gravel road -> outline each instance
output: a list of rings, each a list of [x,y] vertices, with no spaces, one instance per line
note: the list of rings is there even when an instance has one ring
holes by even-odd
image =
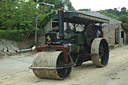
[[[33,55],[34,57],[35,53],[25,53],[19,54],[12,56],[5,57],[1,59],[0,60],[0,85],[128,85],[128,46],[122,46],[124,47],[117,48],[113,50],[110,50],[110,55],[109,62],[107,66],[103,68],[98,68],[93,65],[91,61],[86,62],[81,65],[82,66],[77,67],[73,67],[72,71],[69,77],[63,80],[43,79],[40,79],[35,76],[32,71],[33,70],[28,69],[32,62],[33,58]]]

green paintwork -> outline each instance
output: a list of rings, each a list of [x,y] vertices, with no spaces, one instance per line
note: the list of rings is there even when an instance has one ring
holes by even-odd
[[[73,44],[71,44],[69,52],[71,53],[69,54],[78,54],[83,51],[84,48],[83,45]]]
[[[70,49],[70,53],[76,53],[78,48],[78,45],[76,44],[71,44]]]
[[[77,34],[75,38],[76,42],[79,46],[80,45],[86,44],[85,43],[84,39],[85,41],[84,36],[83,34]]]
[[[75,39],[75,43],[73,44],[71,44],[70,49],[70,53],[78,53],[83,50],[83,47],[82,47],[85,43],[84,39],[84,35],[82,34],[76,34],[74,38]]]

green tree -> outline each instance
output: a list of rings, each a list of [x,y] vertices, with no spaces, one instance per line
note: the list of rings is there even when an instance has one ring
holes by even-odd
[[[69,7],[69,11],[76,11],[74,7],[73,8],[71,1],[68,6]]]
[[[128,12],[125,10],[127,10],[124,6],[123,8],[122,6],[121,11],[117,10],[117,8],[104,10],[102,10],[98,11],[102,14],[107,16],[118,20],[122,22],[123,26],[128,30]]]
[[[33,26],[35,26],[35,20],[38,15],[38,27],[38,28],[33,28],[36,30],[40,28],[39,27],[41,27],[45,26],[50,19],[55,13],[55,11],[51,12],[51,8],[46,6],[40,6],[37,12],[36,6],[38,2],[35,0],[30,0],[27,2],[24,1],[26,0],[1,0],[0,3],[0,38],[2,38],[7,37],[5,38],[7,39],[11,39],[15,40],[15,38],[19,38],[16,40],[22,40],[25,35],[26,34],[22,32],[26,31],[25,32],[29,30]],[[75,10],[72,5],[70,1],[71,0],[65,0],[65,2],[64,3],[60,3],[60,0],[39,0],[41,3],[42,1],[46,3],[53,4],[55,5],[55,8],[53,9],[57,9],[58,5],[66,3],[69,5],[69,10]],[[20,38],[21,36],[22,38],[22,39]],[[5,35],[6,33],[6,36]],[[13,35],[15,36],[12,36]]]
[[[128,16],[127,15],[123,15],[118,19],[121,21],[122,21],[124,27],[128,30]]]
[[[123,7],[121,9],[121,14],[126,14],[126,9],[127,8]]]
[[[17,1],[9,0],[3,0],[5,1],[1,1],[0,4],[1,4],[0,7],[0,13],[1,11],[0,19],[1,17],[0,22],[1,24],[0,29],[5,30],[9,29],[8,30],[20,29],[18,30],[22,29],[26,30],[24,29],[28,29],[32,26],[33,20],[34,22],[36,15],[37,17],[36,8],[35,9],[36,5],[37,4],[33,3],[34,2],[30,0],[29,2],[19,1],[21,2]]]
[[[33,0],[29,0],[28,2],[23,1],[11,0],[2,0],[0,3],[0,38],[13,39],[13,40],[17,39],[18,41],[23,39],[24,36],[25,38],[25,33],[30,29],[35,26],[35,20],[38,15],[38,27],[43,26],[47,23],[50,18],[54,13],[52,12],[51,14],[50,8],[45,6],[43,6],[39,7],[39,8],[38,12],[36,8],[36,4]],[[37,30],[37,28],[32,28],[35,29]],[[6,37],[5,35],[6,33]]]
[[[107,16],[118,20],[120,18],[117,16],[112,13],[108,13],[108,11],[104,10],[99,10],[101,11],[97,11],[100,13]]]

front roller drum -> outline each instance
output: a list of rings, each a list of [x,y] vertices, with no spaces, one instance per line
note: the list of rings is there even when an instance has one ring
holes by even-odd
[[[63,52],[61,51],[50,51],[52,52],[48,51],[49,52],[45,51],[47,52],[38,52],[33,61],[31,68],[32,68],[35,75],[39,78],[44,78],[59,79],[63,79],[69,76],[71,71],[71,68],[73,67],[67,66],[69,67],[64,67],[63,58]],[[70,58],[68,59],[68,63],[71,63]]]
[[[109,49],[108,44],[106,40],[102,38],[95,38],[92,43],[91,48],[91,54],[95,54],[91,56],[92,61],[95,66],[102,67],[106,66],[108,64],[109,56]]]

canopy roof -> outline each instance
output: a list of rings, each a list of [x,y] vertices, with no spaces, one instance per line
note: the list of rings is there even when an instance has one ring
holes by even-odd
[[[87,14],[79,12],[64,12],[64,21],[66,22],[67,21],[71,23],[75,23],[82,24],[94,22],[97,23],[109,23],[109,20],[107,19],[95,16],[94,16]],[[53,21],[58,21],[58,16],[57,13],[54,17],[53,15],[53,19],[52,17]]]

